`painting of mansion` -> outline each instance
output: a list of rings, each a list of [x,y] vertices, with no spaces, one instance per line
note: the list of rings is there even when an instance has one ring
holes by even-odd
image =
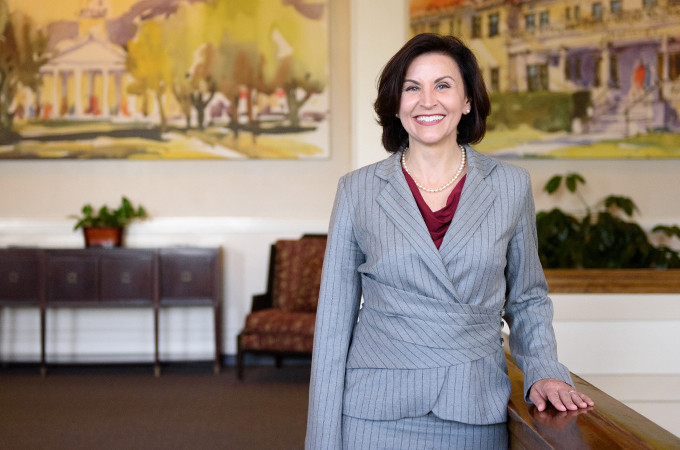
[[[411,34],[427,32],[454,35],[464,40],[476,54],[492,99],[492,114],[489,119],[489,133],[479,147],[483,151],[507,157],[586,158],[680,158],[679,120],[680,100],[680,0],[412,0],[411,9]]]
[[[47,0],[30,0],[32,6],[40,4],[46,11],[39,11],[22,0],[0,0],[0,8],[11,11],[8,20],[0,26],[4,30],[0,47],[0,68],[11,75],[1,88],[10,94],[0,99],[0,159],[170,159],[325,158],[329,156],[328,32],[327,1],[310,4],[280,0],[254,0],[245,3],[237,0],[70,0],[69,4],[81,3],[76,11],[65,11],[63,7]]]

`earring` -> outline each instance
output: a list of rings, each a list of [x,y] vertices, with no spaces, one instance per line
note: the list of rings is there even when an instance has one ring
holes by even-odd
[[[466,109],[466,114],[470,113],[471,110],[469,108],[467,111]]]
[[[399,118],[399,114],[398,113],[394,115],[396,116],[394,117]]]

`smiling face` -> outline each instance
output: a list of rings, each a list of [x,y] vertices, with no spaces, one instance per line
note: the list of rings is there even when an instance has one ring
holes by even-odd
[[[461,118],[470,108],[470,103],[465,94],[463,79],[457,63],[449,56],[437,53],[426,53],[415,58],[408,68],[402,88],[399,115],[402,124],[409,136],[409,147],[413,148],[422,145],[430,147],[448,146],[453,149],[456,145],[456,129]]]

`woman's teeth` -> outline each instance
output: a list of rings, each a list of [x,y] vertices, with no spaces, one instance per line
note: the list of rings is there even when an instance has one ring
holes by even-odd
[[[435,115],[431,116],[420,116],[416,117],[416,120],[422,122],[432,122],[440,120],[444,118],[444,116],[442,115]]]

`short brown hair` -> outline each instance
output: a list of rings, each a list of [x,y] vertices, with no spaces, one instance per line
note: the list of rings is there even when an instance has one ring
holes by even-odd
[[[402,89],[407,70],[414,59],[423,54],[430,53],[437,53],[450,56],[457,64],[463,78],[465,94],[472,104],[471,113],[462,116],[458,126],[457,142],[461,144],[477,143],[483,138],[486,130],[486,119],[490,112],[490,103],[482,75],[475,57],[471,50],[456,37],[425,33],[413,37],[392,57],[382,70],[378,85],[378,96],[374,104],[374,109],[378,116],[378,123],[383,127],[382,142],[387,151],[393,153],[404,149],[408,144],[408,135],[396,115],[399,110]]]

